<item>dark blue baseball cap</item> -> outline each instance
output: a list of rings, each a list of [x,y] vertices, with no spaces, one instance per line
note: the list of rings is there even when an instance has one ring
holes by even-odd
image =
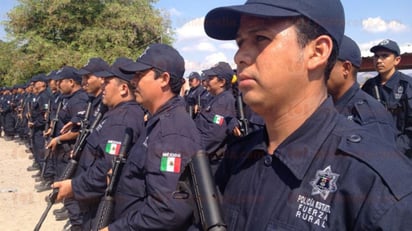
[[[94,75],[98,72],[104,71],[109,69],[110,67],[108,63],[106,62],[101,58],[93,58],[89,59],[88,63],[77,71],[75,72],[79,75],[83,75],[92,74]]]
[[[56,80],[71,79],[78,83],[81,83],[82,79],[82,76],[77,73],[78,70],[76,68],[69,66],[65,66],[58,70],[56,74],[57,76]]]
[[[256,0],[249,0],[243,5],[239,5],[215,8],[207,13],[204,23],[204,28],[207,35],[213,38],[221,40],[234,40],[238,31],[240,20],[242,14],[250,15],[258,17],[290,17],[303,16],[313,21],[327,31],[337,43],[339,47],[345,28],[345,21],[344,10],[340,0]]]
[[[30,81],[33,82],[47,82],[47,76],[43,73],[39,74],[38,74],[32,77]]]
[[[136,61],[119,69],[127,73],[133,72],[132,73],[143,71],[151,68],[155,68],[165,72],[167,72],[171,75],[182,79],[185,71],[185,63],[183,58],[176,49],[168,45],[164,44],[151,44]]]
[[[46,76],[48,81],[52,80],[56,80],[58,78],[57,74],[57,70],[54,70],[52,71]]]
[[[134,75],[134,73],[126,73],[121,71],[120,68],[131,64],[135,62],[131,59],[123,57],[118,57],[120,58],[117,58],[110,68],[104,71],[98,72],[94,75],[105,78],[110,77],[116,77],[124,80],[129,82],[133,79]]]
[[[224,62],[220,62],[218,63],[209,69],[203,71],[204,74],[209,77],[210,76],[216,76],[219,78],[225,79],[226,81],[231,83],[234,73],[233,69],[231,67],[228,63]]]
[[[387,50],[393,53],[397,56],[401,55],[400,54],[400,49],[398,45],[395,41],[388,39],[384,39],[386,40],[381,41],[378,45],[374,46],[369,50],[374,53],[378,50],[381,49]]]
[[[350,38],[345,35],[343,36],[339,51],[338,60],[345,61],[350,61],[354,66],[359,67],[361,66],[362,59],[360,50],[358,46],[355,41],[354,41]]]
[[[200,76],[198,72],[191,72],[188,77],[188,79],[199,79],[200,81]]]

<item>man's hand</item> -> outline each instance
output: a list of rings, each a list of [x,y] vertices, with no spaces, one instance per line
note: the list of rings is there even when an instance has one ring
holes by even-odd
[[[31,128],[35,125],[34,124],[33,122],[28,122],[28,127]]]
[[[72,184],[72,180],[70,179],[62,181],[52,183],[52,188],[58,188],[59,190],[56,200],[56,202],[59,202],[66,198],[71,198],[75,195],[73,195]]]
[[[60,131],[61,134],[64,134],[68,132],[72,129],[74,125],[73,122],[69,122],[67,123],[66,123]]]
[[[46,137],[50,136],[51,130],[51,128],[47,129],[49,130],[43,132],[43,136]]]
[[[53,151],[55,150],[57,145],[58,145],[59,141],[59,137],[54,137],[56,138],[51,139],[49,143],[47,144],[46,149],[51,149]]]
[[[232,132],[234,136],[239,137],[241,137],[243,135],[240,130],[239,127],[236,126],[233,130]]]

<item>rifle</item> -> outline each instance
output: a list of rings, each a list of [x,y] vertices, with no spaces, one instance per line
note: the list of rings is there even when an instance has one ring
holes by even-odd
[[[249,124],[247,118],[245,118],[243,105],[243,101],[241,93],[239,92],[236,99],[237,103],[239,126],[241,132],[243,136],[245,136],[249,134]]]
[[[173,192],[174,199],[184,199],[193,198],[196,205],[197,210],[194,214],[196,224],[200,221],[203,231],[226,231],[226,225],[223,219],[217,191],[212,175],[209,162],[209,159],[204,150],[200,150],[193,156],[181,175],[177,187],[177,191]]]
[[[128,127],[125,131],[125,135],[122,144],[119,155],[115,157],[112,168],[112,173],[110,176],[110,181],[106,189],[105,194],[102,199],[99,205],[96,215],[96,220],[93,226],[92,230],[97,231],[107,226],[111,223],[113,215],[114,205],[114,195],[116,191],[117,185],[124,165],[126,161],[128,151],[132,143],[133,133],[132,129]]]
[[[61,109],[62,105],[62,101],[60,101],[57,108],[56,113],[54,117],[50,122],[50,125],[49,123],[46,123],[46,128],[48,129],[44,129],[47,131],[50,127],[50,136],[54,136],[53,135],[55,132],[55,128],[58,121],[58,115]],[[45,160],[41,170],[41,175],[40,173],[41,178],[43,178],[47,165],[48,160],[51,155],[52,151],[51,149],[47,149],[45,153]],[[49,114],[50,112],[50,105],[49,107],[48,112]],[[49,128],[47,128],[47,125],[49,124]]]
[[[68,179],[70,179],[74,174],[76,172],[78,161],[80,157],[79,153],[83,148],[86,142],[85,142],[87,137],[91,132],[97,125],[101,119],[102,115],[103,114],[99,113],[91,127],[88,129],[83,129],[80,134],[81,138],[78,143],[76,147],[74,148],[72,157],[66,167],[62,175],[60,178],[61,181]],[[57,187],[48,195],[47,200],[47,206],[34,229],[34,231],[39,231],[41,227],[42,224],[47,216],[48,213],[55,202],[59,191]]]

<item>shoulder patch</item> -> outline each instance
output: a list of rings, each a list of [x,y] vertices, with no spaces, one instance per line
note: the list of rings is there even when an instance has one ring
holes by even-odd
[[[162,154],[160,166],[160,171],[165,172],[180,173],[181,167],[181,154],[179,153],[174,153],[164,152]]]

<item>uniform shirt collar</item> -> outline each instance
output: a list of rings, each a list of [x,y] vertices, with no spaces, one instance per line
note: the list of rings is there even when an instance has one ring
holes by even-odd
[[[338,112],[340,112],[344,111],[344,110],[348,104],[360,89],[359,84],[355,82],[341,98],[336,102],[335,106]]]
[[[384,86],[389,87],[387,88],[394,89],[398,85],[400,78],[400,73],[399,71],[395,71],[394,73],[385,84]],[[379,82],[381,82],[380,75],[379,77]]]
[[[278,158],[294,175],[297,179],[302,180],[305,174],[319,150],[321,146],[332,131],[335,126],[338,119],[339,115],[334,106],[331,97],[328,97],[314,113],[305,121],[303,125],[290,135],[287,139],[283,141],[275,151],[272,158]],[[244,138],[246,142],[238,141],[244,143],[238,146],[239,150],[235,148],[230,151],[229,155],[242,155],[244,159],[236,164],[241,165],[248,158],[256,158],[256,156],[252,157],[249,155],[256,155],[255,151],[267,153],[267,146],[268,138],[266,128],[254,133]],[[329,153],[321,153],[321,155],[326,155]],[[243,155],[240,153],[247,153],[247,155]],[[231,158],[236,158],[236,156],[231,156]]]

